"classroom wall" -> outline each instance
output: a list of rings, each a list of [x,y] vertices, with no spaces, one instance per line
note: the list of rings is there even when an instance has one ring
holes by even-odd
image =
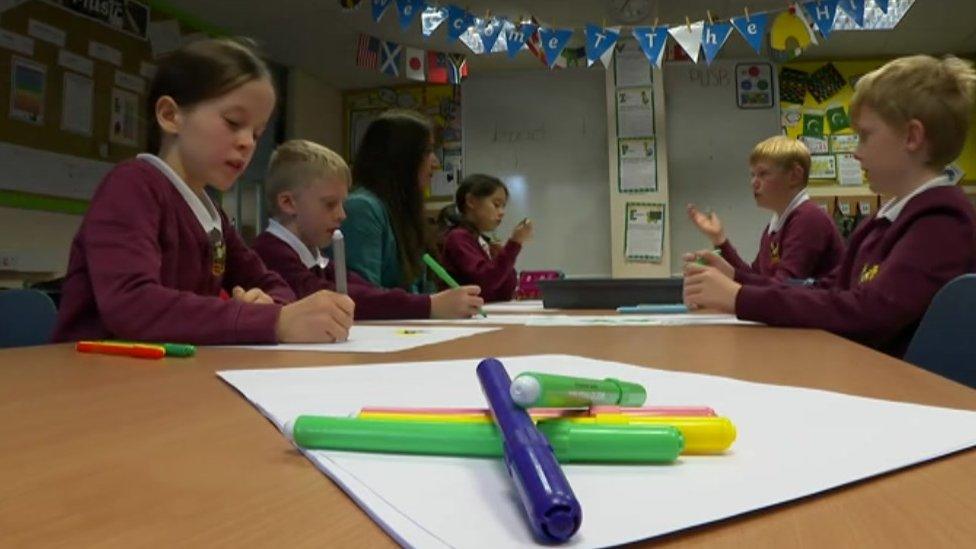
[[[298,138],[312,140],[338,152],[342,152],[342,97],[340,91],[322,82],[311,75],[299,69],[290,69],[288,81],[288,103],[286,113],[286,133],[289,138]]]
[[[82,217],[77,215],[8,208],[0,208],[0,255],[10,251],[29,253],[33,259],[52,266],[52,273],[55,277],[63,275],[66,268],[71,241],[80,224]],[[25,279],[32,279],[33,275],[0,271],[0,287],[20,287]],[[42,280],[50,277],[43,276]]]

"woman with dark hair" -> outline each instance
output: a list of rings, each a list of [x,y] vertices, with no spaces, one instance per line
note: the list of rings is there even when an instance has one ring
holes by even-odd
[[[355,157],[352,171],[354,188],[344,205],[348,216],[342,227],[346,242],[348,267],[376,285],[387,288],[401,288],[419,293],[422,289],[422,257],[427,247],[426,223],[423,212],[423,189],[429,184],[432,172],[437,167],[437,159],[433,151],[433,132],[430,123],[418,113],[402,110],[392,110],[383,114],[368,127]]]

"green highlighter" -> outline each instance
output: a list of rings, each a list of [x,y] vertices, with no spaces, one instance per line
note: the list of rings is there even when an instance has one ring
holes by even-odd
[[[169,343],[130,341],[114,341],[112,342],[122,343],[144,345],[154,346],[163,348],[167,357],[179,357],[183,358],[195,356],[196,347],[191,344]]]
[[[549,407],[580,407],[605,405],[620,406],[642,406],[647,398],[646,391],[642,385],[609,378],[604,380],[530,372],[525,372],[516,377],[511,384],[510,393],[514,402],[522,408]]]
[[[493,423],[417,422],[303,415],[285,425],[284,432],[300,447],[308,449],[326,449],[352,451],[495,458],[504,456],[502,437]],[[575,424],[558,420],[548,420],[539,423],[538,428],[548,438],[558,460],[563,463],[575,462],[604,463],[667,463],[675,461],[685,446],[683,436],[675,427],[664,425],[631,425]]]
[[[422,261],[446,284],[451,288],[459,288],[460,284],[428,253],[422,255]],[[478,313],[483,316],[486,316],[481,308]]]

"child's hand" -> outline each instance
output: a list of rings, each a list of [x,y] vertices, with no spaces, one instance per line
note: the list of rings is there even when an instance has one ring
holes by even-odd
[[[353,321],[355,304],[348,296],[324,290],[321,290],[282,308],[276,327],[278,341],[284,343],[328,343],[345,341],[348,337]]]
[[[734,267],[720,255],[710,250],[701,250],[683,254],[682,259],[687,263],[695,263],[702,264],[716,268],[720,272],[727,277],[734,280]]]
[[[694,204],[687,204],[687,212],[690,219],[706,237],[708,237],[714,246],[719,246],[725,242],[726,238],[722,224],[718,216],[714,212],[704,213],[698,210]]]
[[[233,299],[247,303],[266,304],[270,304],[274,303],[273,299],[259,288],[253,288],[246,291],[241,286],[235,286],[232,291],[232,295]]]
[[[527,219],[523,219],[514,229],[510,239],[520,244],[523,244],[532,238],[534,230],[531,220]]]
[[[687,263],[685,267],[683,295],[685,305],[691,310],[703,308],[715,310],[725,313],[735,313],[735,301],[741,285],[724,275],[715,268],[694,263]]]
[[[480,296],[480,287],[471,285],[444,291],[431,295],[431,318],[439,319],[462,318],[468,318],[476,314],[485,302]]]

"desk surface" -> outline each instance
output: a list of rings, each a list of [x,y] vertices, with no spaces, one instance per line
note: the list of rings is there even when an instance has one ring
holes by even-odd
[[[676,370],[714,374],[753,381],[818,388],[878,398],[976,410],[976,392],[824,332],[750,327],[626,327],[548,328],[512,326],[470,338],[394,354],[331,354],[200,349],[197,358],[150,361],[76,353],[67,345],[0,350],[0,546],[246,545],[251,546],[393,546],[393,541],[334,484],[303,458],[248,402],[213,374],[220,369],[350,364],[548,353],[566,353]],[[976,451],[966,451],[926,464],[851,485],[821,495],[654,540],[666,546],[696,547],[869,546],[965,546],[976,537]]]

